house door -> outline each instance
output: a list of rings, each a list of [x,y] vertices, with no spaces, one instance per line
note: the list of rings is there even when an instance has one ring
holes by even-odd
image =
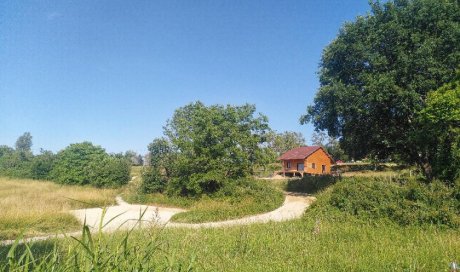
[[[322,173],[325,173],[326,171],[326,166],[324,165],[322,165]]]
[[[297,171],[303,172],[304,170],[304,164],[302,163],[298,163],[297,166]]]

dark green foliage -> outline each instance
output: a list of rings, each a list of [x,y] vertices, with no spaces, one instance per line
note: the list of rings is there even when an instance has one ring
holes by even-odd
[[[13,152],[14,154],[14,149],[8,146],[4,145],[0,145],[0,158],[4,156],[11,155]]]
[[[64,184],[89,185],[100,187],[117,187],[121,185],[126,184],[129,180],[130,165],[126,159],[108,155],[102,147],[96,146],[89,142],[72,144],[58,153],[54,166],[51,172],[51,176],[56,182]]]
[[[414,139],[423,151],[423,155],[426,161],[432,163],[423,169],[428,177],[435,176],[452,184],[456,178],[460,178],[460,70],[457,73],[457,79],[428,94],[426,101],[426,106],[419,114],[417,121],[420,130],[415,134]]]
[[[130,179],[130,175],[131,163],[124,158],[119,158],[112,156],[105,156],[103,160],[99,162],[94,161],[91,167],[95,170],[91,172],[90,179],[90,184],[99,187],[119,187],[127,183]]]
[[[226,106],[218,105],[206,106],[200,102],[196,102],[177,109],[165,127],[166,138],[155,139],[149,146],[151,159],[152,173],[146,173],[146,181],[154,183],[143,188],[158,188],[158,190],[165,190],[162,185],[166,179],[166,190],[169,194],[190,195],[197,195],[215,192],[227,182],[250,175],[261,156],[261,145],[265,140],[264,135],[268,129],[267,118],[261,114],[255,116],[255,106],[251,105],[235,106]],[[160,175],[155,178],[151,175]]]
[[[179,222],[195,223],[225,220],[244,217],[243,216],[271,211],[279,207],[282,203],[284,198],[282,192],[266,184],[266,182],[249,178],[243,178],[230,182],[224,182],[218,191],[204,195],[200,198],[196,198],[197,201],[201,201],[201,203],[194,207],[192,206],[188,212],[177,214],[172,217],[172,221]]]
[[[0,158],[0,175],[11,177],[22,178],[32,178],[32,173],[31,168],[33,160],[33,155],[29,152],[22,152],[7,148],[3,147],[1,151],[2,155]]]
[[[425,156],[424,146],[419,146],[412,136],[418,133],[418,127],[415,123],[418,112],[426,106],[426,98],[428,93],[453,80],[460,61],[460,3],[455,0],[396,0],[372,3],[372,12],[367,16],[359,17],[353,22],[345,24],[334,41],[324,49],[320,66],[320,87],[312,105],[308,107],[307,114],[301,118],[301,122],[313,122],[317,130],[326,130],[330,136],[340,138],[341,147],[355,160],[368,156],[378,159],[397,157],[409,163],[415,163],[428,168],[433,161]]]
[[[402,183],[391,182],[379,179],[365,178],[349,178],[337,183],[333,188],[329,203],[343,212],[354,216],[361,219],[389,219],[401,225],[425,225],[430,224],[441,225],[454,228],[460,227],[460,212],[458,199],[456,199],[457,189],[450,188],[437,181],[429,184],[423,184],[419,182],[401,180]]]
[[[302,193],[315,194],[324,189],[335,183],[337,178],[332,176],[327,175],[317,176],[310,176],[306,175],[301,179],[290,179],[286,185],[285,190],[289,192],[297,192]]]
[[[43,179],[47,180],[51,179],[51,178],[50,174],[53,167],[56,156],[55,154],[54,154],[50,151],[43,151],[42,149],[41,154],[34,156],[31,165],[31,178],[36,179]]]
[[[332,170],[332,171],[336,171],[340,173],[350,172],[361,171],[399,171],[403,169],[407,168],[407,166],[401,164],[399,165],[391,165],[375,163],[348,163],[346,164],[340,164],[331,166]]]
[[[146,168],[142,173],[142,183],[140,186],[140,193],[144,194],[155,193],[153,192],[158,192],[163,193],[166,188],[167,183],[167,179],[161,175],[158,169],[151,167],[153,168]]]
[[[179,178],[181,177],[173,178],[168,184],[167,190],[166,192],[170,195],[180,195],[185,196],[189,195],[196,196],[203,194],[212,194],[218,192],[226,187],[227,188],[232,186],[228,184],[234,183],[237,184],[240,179],[231,179],[226,177],[221,173],[216,171],[212,171],[207,173],[192,174],[189,178]]]
[[[31,141],[32,137],[30,133],[26,133],[17,139],[15,150],[6,146],[0,146],[0,175],[11,177],[53,180],[61,184],[91,185],[99,187],[117,187],[127,183],[130,178],[130,161],[122,154],[109,155],[100,146],[95,146],[88,142],[77,144],[73,144],[61,151],[56,155],[49,151],[41,150],[40,154],[35,156],[30,151]]]
[[[17,138],[16,145],[16,149],[9,147],[4,145],[0,146],[0,175],[11,177],[22,178],[32,178],[33,175],[32,171],[33,161],[34,157],[31,151],[32,142],[32,138],[31,133],[27,132]]]

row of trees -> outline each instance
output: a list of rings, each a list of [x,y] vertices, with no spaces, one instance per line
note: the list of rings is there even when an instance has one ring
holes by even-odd
[[[460,144],[459,135],[460,117],[458,113],[460,106],[458,72],[460,61],[460,3],[456,0],[395,0],[382,3],[375,1],[371,2],[371,13],[343,26],[335,40],[324,49],[320,66],[320,87],[312,105],[308,107],[307,112],[301,119],[301,123],[312,122],[318,131],[327,131],[329,136],[340,139],[340,147],[354,159],[369,157],[373,159],[391,159],[418,165],[429,180],[435,177],[450,182],[459,177]]]
[[[39,155],[34,155],[31,150],[32,144],[32,136],[27,132],[19,137],[14,148],[6,146],[0,146],[0,174],[6,176],[22,178],[43,179],[51,180],[63,184],[90,185],[98,187],[117,187],[127,183],[130,177],[130,169],[132,162],[133,156],[132,152],[124,154],[108,154],[101,146],[96,146],[89,142],[78,143],[70,145],[56,154],[49,151],[41,150]]]

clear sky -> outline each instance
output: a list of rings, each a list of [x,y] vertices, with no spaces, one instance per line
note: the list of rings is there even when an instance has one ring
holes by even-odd
[[[269,117],[271,127],[278,131],[301,131],[309,142],[313,129],[311,125],[301,126],[298,119],[312,101],[319,84],[317,74],[322,49],[335,38],[342,24],[368,12],[368,0],[238,1],[181,1],[81,0],[31,1],[1,0],[0,5],[0,144],[13,146],[18,136],[27,131],[33,135],[33,149],[36,153],[41,148],[57,151],[72,143],[88,140],[105,148],[109,153],[131,150],[145,154],[147,145],[155,138],[162,135],[162,127],[176,108],[197,100],[210,104],[256,104],[258,110]]]

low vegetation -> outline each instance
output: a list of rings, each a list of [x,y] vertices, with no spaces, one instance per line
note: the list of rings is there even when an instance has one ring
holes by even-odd
[[[381,186],[386,190],[387,181],[364,178],[359,180],[347,178],[320,188],[315,186],[317,201],[305,214],[302,219],[280,223],[258,224],[247,226],[212,229],[167,229],[154,227],[140,231],[124,232],[109,235],[97,234],[90,238],[87,230],[78,240],[68,239],[29,245],[30,251],[23,246],[5,246],[0,248],[0,268],[6,269],[15,268],[19,271],[36,268],[49,271],[82,270],[120,271],[140,269],[151,270],[243,271],[383,271],[440,271],[447,270],[451,262],[457,261],[460,254],[460,232],[458,228],[442,227],[436,224],[419,225],[415,224],[403,225],[383,215],[379,217],[361,216],[337,207],[333,199],[339,196],[349,196],[343,189],[348,184],[355,192],[363,189],[357,184],[364,183],[366,187]],[[372,206],[383,199],[363,196],[357,198],[358,203],[362,197]],[[407,185],[394,183],[388,186],[403,186]],[[21,259],[21,255],[27,256],[34,255],[34,259],[25,257]],[[390,197],[388,201],[396,201],[397,197]],[[311,189],[297,184],[297,188]],[[27,261],[31,262],[27,269],[25,265]],[[327,184],[324,179],[319,184]]]
[[[185,208],[190,211],[177,214],[173,216],[172,221],[177,222],[199,223],[232,219],[270,211],[275,209],[282,205],[284,197],[280,190],[264,182],[251,179],[241,179],[231,183],[227,183],[217,191],[211,194],[202,195],[194,197],[170,196],[166,194],[156,193],[146,194],[140,193],[138,187],[141,181],[133,182],[129,188],[125,192],[124,197],[128,202],[173,207]]]
[[[281,191],[277,190],[272,186],[267,186],[265,183],[253,180],[248,180],[240,180],[236,183],[228,184],[216,193],[209,196],[205,196],[191,206],[189,211],[177,214],[172,217],[172,221],[179,222],[198,223],[225,220],[239,218],[250,215],[272,211],[282,205],[284,197]]]
[[[62,186],[51,182],[22,179],[18,179],[0,178],[0,206],[3,210],[0,214],[0,240],[11,239],[15,238],[24,231],[24,236],[35,236],[50,233],[54,234],[63,231],[69,231],[78,230],[80,224],[75,217],[67,212],[71,209],[90,207],[101,207],[114,204],[114,201],[117,191],[112,189],[100,189],[78,186]]]
[[[313,209],[331,217],[339,216],[338,218],[345,216],[350,216],[363,222],[372,222],[381,220],[404,226],[437,227],[442,229],[449,228],[457,229],[460,225],[460,188],[459,184],[449,187],[438,181],[434,181],[428,184],[424,184],[411,179],[401,179],[393,182],[383,178],[361,178],[345,178],[322,194],[322,200],[314,204],[319,208]]]

